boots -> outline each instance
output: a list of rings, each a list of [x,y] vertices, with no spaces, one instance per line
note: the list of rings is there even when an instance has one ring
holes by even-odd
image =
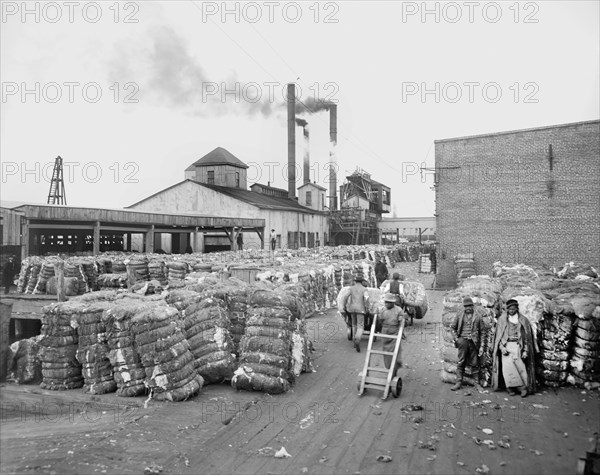
[[[463,377],[463,371],[459,369],[457,369],[457,381],[453,387],[452,385],[451,391],[456,391],[460,389],[461,389],[462,385]]]

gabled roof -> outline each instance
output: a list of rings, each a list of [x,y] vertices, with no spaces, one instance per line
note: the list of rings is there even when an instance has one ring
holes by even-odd
[[[321,186],[316,184],[317,183],[306,183],[301,186],[297,188],[299,189],[303,189],[302,188],[310,185],[311,186],[318,189],[325,191],[327,191],[327,189]]]
[[[235,167],[247,169],[249,167],[227,150],[221,147],[218,147],[213,150],[188,167],[185,171],[193,171],[196,167],[201,166],[230,165]]]
[[[315,210],[301,205],[296,200],[274,196],[267,195],[262,193],[254,192],[249,190],[212,185],[198,182],[194,180],[188,180],[200,185],[214,190],[223,194],[247,203],[262,209],[270,209],[296,211],[306,213],[315,214]]]
[[[130,208],[171,189],[182,185],[187,182],[200,186],[208,188],[233,198],[247,203],[262,209],[269,209],[294,211],[312,214],[322,214],[319,211],[300,205],[296,200],[267,195],[243,189],[226,187],[206,184],[190,179],[186,179],[174,185],[170,186],[147,197],[127,207]]]

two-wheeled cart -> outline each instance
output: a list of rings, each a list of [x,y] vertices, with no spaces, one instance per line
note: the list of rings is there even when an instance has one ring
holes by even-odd
[[[358,396],[362,395],[366,389],[376,389],[383,390],[383,394],[382,399],[387,399],[391,390],[392,396],[396,398],[400,395],[402,388],[402,381],[401,377],[395,375],[395,363],[398,356],[405,323],[405,318],[401,319],[400,329],[397,335],[390,335],[382,333],[376,333],[377,315],[373,317],[365,361],[363,369],[358,378]],[[396,340],[393,352],[372,349],[375,336],[384,339],[394,339]],[[388,370],[384,367],[373,367],[371,361],[371,357],[375,354],[392,356],[392,361]]]

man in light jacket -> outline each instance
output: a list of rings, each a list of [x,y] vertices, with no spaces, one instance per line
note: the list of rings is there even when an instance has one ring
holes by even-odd
[[[350,292],[346,295],[346,299],[343,305],[351,319],[354,341],[353,340],[354,346],[357,352],[360,352],[360,343],[364,330],[364,320],[366,312],[366,304],[368,297],[368,293],[366,289],[363,285],[363,276],[359,274],[356,275],[354,284],[351,288]]]

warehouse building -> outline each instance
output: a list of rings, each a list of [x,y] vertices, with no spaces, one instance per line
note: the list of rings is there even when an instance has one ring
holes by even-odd
[[[600,120],[590,121],[440,140],[435,141],[436,236],[439,243],[438,272],[437,284],[441,287],[453,285],[455,280],[454,255],[469,253],[473,255],[477,274],[489,274],[495,261],[526,263],[533,265],[562,266],[565,262],[574,261],[600,267],[600,202],[599,198],[600,168]]]
[[[9,204],[5,202],[0,208],[0,214],[2,218],[3,256],[10,253],[24,258],[31,255],[61,254],[70,255],[96,255],[101,252],[108,251],[150,252],[157,251],[166,239],[170,245],[169,253],[183,253],[200,240],[199,236],[207,231],[231,236],[235,229],[247,229],[259,234],[264,234],[265,220],[255,218],[223,217],[204,216],[199,213],[183,213],[177,214],[117,209],[88,208],[68,206],[29,204]]]
[[[324,245],[328,238],[329,226],[328,213],[324,211],[325,203],[325,189],[313,183],[305,183],[299,189],[302,202],[289,196],[289,191],[262,184],[256,183],[247,188],[247,172],[248,166],[224,148],[218,147],[194,163],[185,170],[185,180],[162,190],[126,208],[137,211],[148,211],[177,214],[196,213],[209,214],[213,212],[225,217],[264,220],[267,235],[274,228],[277,236],[277,248],[319,247]],[[266,249],[264,233],[253,227],[244,227],[235,229],[232,236],[208,231],[199,234],[193,248],[199,251],[215,251],[236,248],[238,234],[243,234],[243,249]]]

